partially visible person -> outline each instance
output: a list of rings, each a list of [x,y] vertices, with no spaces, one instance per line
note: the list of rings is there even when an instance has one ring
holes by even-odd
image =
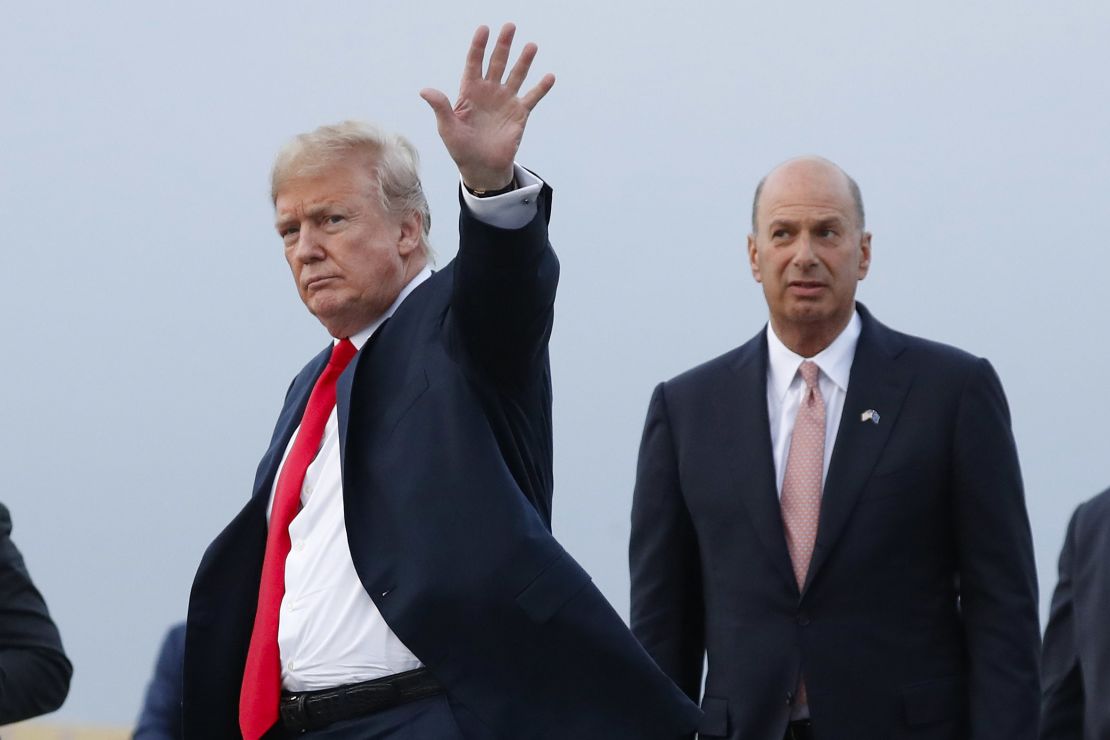
[[[53,711],[60,707],[67,695],[73,668],[64,653],[59,633],[49,614],[43,598],[32,582],[20,552],[10,538],[12,523],[8,509],[0,503],[0,726]]]
[[[163,641],[157,659],[154,672],[148,685],[140,715],[133,736],[133,740],[179,740],[183,737],[182,720],[183,663],[184,659],[186,624],[182,622],[170,628]]]
[[[1110,740],[1110,629],[1106,626],[1110,611],[1110,488],[1077,508],[1071,519],[1059,560],[1059,576],[1044,637],[1042,664],[1043,705],[1040,740]]]

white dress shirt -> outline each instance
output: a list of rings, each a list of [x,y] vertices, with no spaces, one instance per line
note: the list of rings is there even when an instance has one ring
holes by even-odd
[[[849,324],[830,345],[812,358],[804,358],[787,348],[777,336],[769,323],[767,327],[768,351],[767,399],[777,490],[781,494],[786,462],[797,412],[804,399],[806,391],[805,383],[798,371],[802,362],[807,359],[815,363],[820,369],[818,384],[826,407],[826,428],[822,484],[826,478],[840,422],[852,364],[861,329],[861,321],[857,312],[853,311]]]
[[[310,691],[374,679],[420,667],[421,663],[391,630],[358,579],[349,548],[345,523],[337,416],[334,408],[326,424],[320,449],[307,470],[301,494],[302,507],[289,526],[291,548],[285,566],[285,594],[280,608],[278,636],[284,690]],[[492,226],[510,229],[523,227],[535,217],[542,180],[516,165],[517,190],[502,195],[479,199],[463,189],[464,201],[474,217]],[[396,300],[378,320],[349,338],[359,350],[417,286],[433,274],[427,267],[403,288]],[[285,452],[287,456],[297,435],[295,431]],[[271,505],[280,470],[271,493]]]

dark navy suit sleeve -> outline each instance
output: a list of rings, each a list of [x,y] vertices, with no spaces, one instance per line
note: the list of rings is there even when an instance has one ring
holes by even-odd
[[[33,584],[19,552],[10,539],[11,522],[8,510],[0,504],[0,725],[6,724],[49,712],[60,707],[68,692],[72,668],[64,653],[58,631],[50,617],[44,600]]]
[[[1076,523],[1083,507],[1081,505],[1072,516],[1059,560],[1059,575],[1052,602],[1048,624],[1044,636],[1042,676],[1043,687],[1041,727],[1040,740],[1071,740],[1083,737],[1084,696],[1082,676],[1075,633],[1075,617],[1073,597],[1073,571]]]
[[[667,408],[664,385],[660,384],[655,390],[650,403],[640,449],[635,483],[629,556],[631,580],[631,630],[659,665],[695,703],[699,699],[705,651],[704,608],[700,562],[695,530],[680,487],[677,458]]]
[[[959,563],[960,606],[967,650],[971,740],[1016,740],[1036,737],[1040,704],[1038,600],[1033,549],[1015,443],[1012,436],[1009,409],[998,377],[988,361],[980,359],[972,369],[960,399],[956,420],[952,490]]]
[[[185,638],[185,623],[180,623],[171,628],[164,639],[156,661],[154,673],[148,685],[140,715],[133,736],[133,740],[180,740],[182,736],[182,685]]]
[[[548,241],[547,228],[550,212],[551,190],[545,184],[538,198],[537,213],[530,223],[519,229],[503,229],[484,223],[473,216],[464,202],[460,213],[460,246],[455,262],[454,287],[451,305],[454,324],[471,360],[499,386],[509,390],[533,387],[547,372],[547,346],[552,327],[554,302],[559,272],[558,261]]]
[[[499,447],[522,493],[550,529],[553,483],[552,459],[551,380],[548,351],[560,264],[549,243],[547,230],[552,192],[545,184],[537,198],[537,212],[531,221],[520,229],[502,229],[477,220],[463,202],[460,215],[460,244],[455,263],[448,327],[448,340],[482,402]]]

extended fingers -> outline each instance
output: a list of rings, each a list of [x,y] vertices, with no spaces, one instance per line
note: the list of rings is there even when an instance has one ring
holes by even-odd
[[[523,49],[517,61],[514,65],[505,84],[511,90],[514,95],[519,91],[526,77],[537,52],[537,46],[533,43],[527,43]]]
[[[496,82],[500,82],[508,61],[510,51],[516,28],[513,23],[506,23],[502,27],[490,58],[486,79]]]
[[[463,79],[480,79],[482,75],[482,68],[489,35],[489,28],[482,24],[476,30],[469,48],[464,68]]]
[[[443,122],[447,121],[450,117],[453,109],[449,99],[444,93],[438,90],[430,88],[426,88],[420,91],[420,95],[429,105],[433,109],[438,121]]]
[[[548,73],[527,93],[521,99],[523,104],[529,112],[533,109],[538,103],[552,88],[555,83],[555,75]]]

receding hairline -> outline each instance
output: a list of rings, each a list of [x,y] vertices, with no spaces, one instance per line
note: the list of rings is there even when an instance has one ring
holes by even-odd
[[[753,197],[751,219],[752,234],[758,233],[757,217],[759,205],[764,187],[768,179],[785,167],[802,162],[818,163],[830,167],[839,173],[844,178],[853,202],[856,217],[861,231],[865,230],[865,213],[861,191],[857,182],[842,168],[834,162],[818,155],[805,155],[786,160],[773,168],[761,178],[756,187]]]

